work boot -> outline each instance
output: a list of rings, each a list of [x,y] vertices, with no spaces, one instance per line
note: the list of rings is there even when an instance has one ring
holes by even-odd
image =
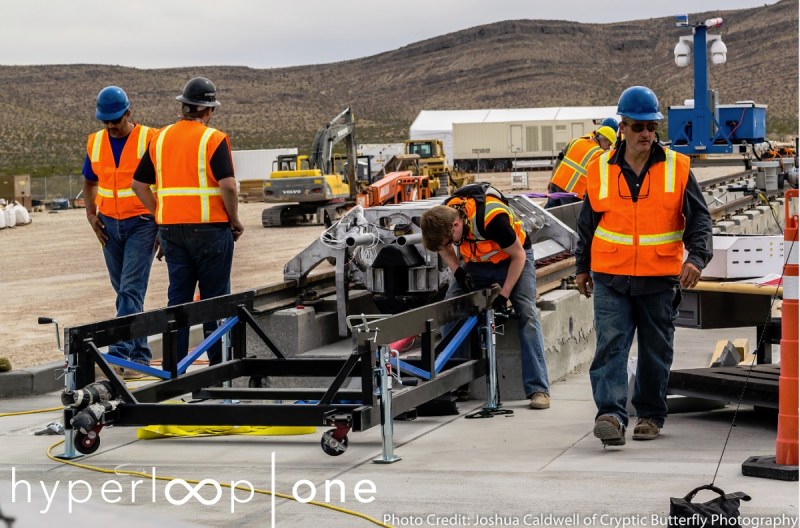
[[[622,426],[616,417],[609,415],[601,415],[596,419],[593,431],[595,437],[601,440],[604,446],[620,446],[625,445],[625,427]]]
[[[651,440],[658,437],[660,429],[653,419],[640,417],[638,419],[632,436],[633,440]]]
[[[548,409],[550,406],[550,398],[548,394],[543,392],[536,392],[530,397],[529,407],[532,409]]]
[[[469,390],[469,386],[470,385],[466,384],[461,386],[457,389],[453,391],[456,402],[465,402],[470,400],[471,396]]]
[[[136,370],[120,368],[121,372],[121,375],[124,380],[137,380],[146,377],[145,374]]]
[[[102,370],[99,365],[95,364],[95,380],[98,381],[102,380],[106,380],[107,378],[105,374]],[[112,370],[119,378],[124,378],[124,369],[121,367],[115,365],[111,365]]]

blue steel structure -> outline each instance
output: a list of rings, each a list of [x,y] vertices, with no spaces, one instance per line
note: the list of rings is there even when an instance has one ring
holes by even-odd
[[[766,129],[766,106],[753,103],[749,101],[732,105],[717,105],[708,86],[708,69],[706,51],[708,40],[707,31],[709,27],[716,27],[722,24],[722,19],[717,18],[693,25],[692,50],[694,66],[694,101],[692,106],[668,107],[668,134],[674,150],[688,155],[728,153],[734,152],[734,143],[758,143],[765,141]],[[686,15],[677,17],[676,26],[681,27],[690,26]],[[676,62],[678,62],[678,50],[684,39],[676,47]],[[720,37],[711,37],[712,41],[721,43]]]

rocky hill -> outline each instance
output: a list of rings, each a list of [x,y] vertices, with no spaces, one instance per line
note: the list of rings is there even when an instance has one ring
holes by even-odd
[[[79,174],[87,134],[99,127],[93,118],[95,95],[107,84],[123,86],[132,100],[134,120],[160,127],[177,118],[178,106],[174,99],[187,79],[200,74],[216,82],[223,105],[212,123],[230,134],[235,150],[292,146],[308,149],[317,129],[345,107],[352,107],[358,119],[357,140],[363,143],[399,141],[407,137],[410,125],[420,110],[601,105],[614,105],[622,89],[638,83],[653,88],[664,107],[681,103],[692,96],[692,68],[679,68],[674,65],[673,48],[679,36],[690,33],[686,28],[675,28],[673,17],[610,24],[582,24],[564,21],[517,20],[484,25],[426,40],[378,55],[338,63],[274,69],[220,66],[152,70],[98,65],[0,66],[0,173]],[[751,9],[690,14],[691,22],[721,15],[727,25],[711,33],[721,33],[728,48],[727,64],[709,67],[709,85],[718,91],[720,104],[746,99],[769,105],[767,116],[768,135],[774,138],[796,136],[798,129],[798,0],[782,0],[775,4]]]

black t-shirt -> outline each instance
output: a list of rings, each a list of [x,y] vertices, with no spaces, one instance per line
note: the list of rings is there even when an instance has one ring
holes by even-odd
[[[210,165],[212,174],[217,181],[234,176],[234,170],[229,145],[227,141],[223,141],[217,148],[211,158]],[[149,185],[156,184],[156,171],[148,149],[142,158],[134,174],[133,179]]]
[[[504,213],[499,213],[488,224],[484,226],[485,238],[498,244],[502,248],[510,247],[518,237],[512,226],[508,215]],[[527,249],[532,246],[526,234],[523,244],[523,248]]]

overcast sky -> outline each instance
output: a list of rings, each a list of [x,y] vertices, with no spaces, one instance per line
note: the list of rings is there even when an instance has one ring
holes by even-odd
[[[396,49],[408,44],[475,26],[504,20],[531,19],[571,20],[584,23],[604,23],[654,18],[715,10],[728,10],[773,4],[776,0],[403,0],[147,0],[120,1],[98,0],[5,0],[0,17],[0,65],[89,63],[154,68],[208,65],[237,65],[265,68],[325,63],[360,58]],[[653,31],[677,31],[669,26],[653,27]]]

